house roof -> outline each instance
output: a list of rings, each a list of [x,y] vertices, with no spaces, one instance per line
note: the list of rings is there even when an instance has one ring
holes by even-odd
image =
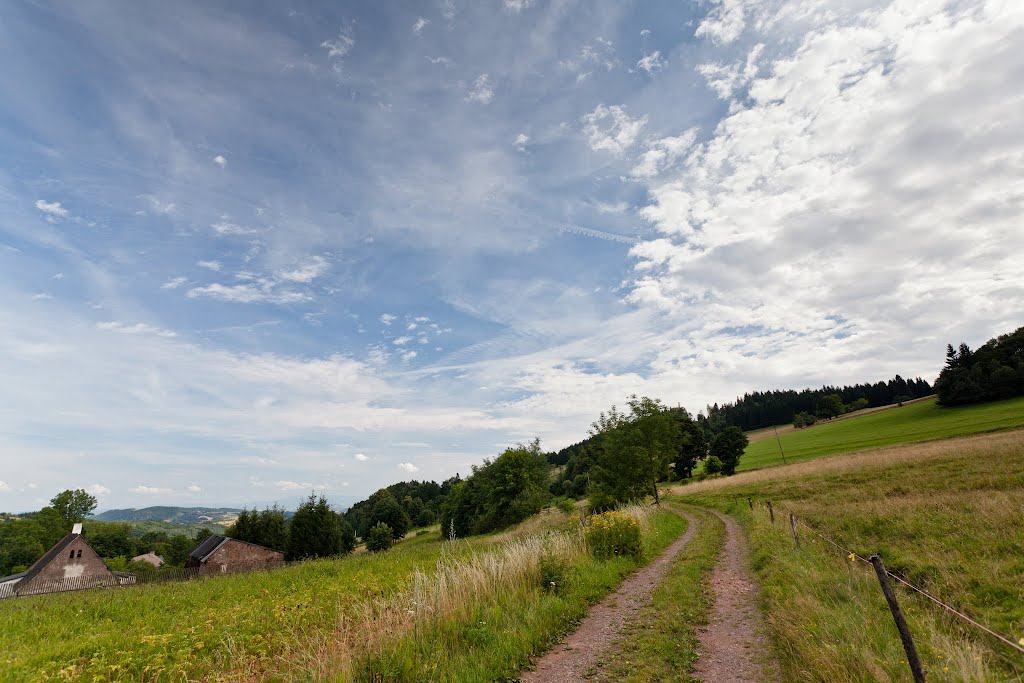
[[[229,540],[235,543],[239,543],[243,544],[264,550],[270,550],[273,552],[278,552],[264,546],[238,539],[227,537],[220,535],[211,535],[190,553],[189,558],[203,563],[219,548]]]
[[[22,572],[3,577],[0,577],[0,583],[5,583],[14,580],[23,578],[27,572]]]
[[[49,550],[28,569],[21,581],[22,584],[26,584],[41,572],[45,566],[61,553],[70,543],[81,535],[74,533],[69,533]]]
[[[227,537],[220,535],[211,535],[206,539],[190,553],[189,558],[198,561],[203,562],[225,542],[227,541]]]

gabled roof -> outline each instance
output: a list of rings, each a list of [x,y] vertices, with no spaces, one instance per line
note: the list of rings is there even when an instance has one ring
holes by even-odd
[[[27,572],[22,572],[3,577],[0,577],[0,583],[4,583],[15,580],[23,578]]]
[[[192,551],[189,556],[192,560],[203,562],[225,542],[227,541],[227,537],[220,535],[211,535]]]
[[[267,547],[246,541],[218,535],[211,535],[190,553],[190,559],[200,562],[204,562],[218,549],[229,540],[235,543],[239,543],[264,550],[269,550],[273,552],[279,552]]]
[[[69,533],[56,544],[29,568],[22,579],[21,584],[26,584],[36,576],[73,541],[81,534]]]

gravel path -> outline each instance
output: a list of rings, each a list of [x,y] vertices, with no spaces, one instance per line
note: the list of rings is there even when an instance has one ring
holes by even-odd
[[[739,528],[731,518],[711,510],[726,525],[726,540],[711,580],[714,603],[708,626],[700,634],[699,657],[696,667],[696,677],[705,683],[778,681],[775,665],[766,659],[769,647],[763,636],[763,622],[756,604],[757,586],[751,579],[746,568],[746,551]]]
[[[663,579],[674,559],[696,533],[699,522],[692,516],[680,510],[671,508],[687,519],[689,524],[685,533],[670,544],[659,557],[624,580],[617,589],[591,609],[576,631],[551,648],[536,664],[535,670],[522,672],[521,683],[559,683],[585,680],[584,675],[620,636],[624,627],[650,600],[653,591]]]

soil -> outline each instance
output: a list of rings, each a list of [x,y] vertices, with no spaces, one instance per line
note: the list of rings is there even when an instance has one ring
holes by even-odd
[[[534,670],[525,672],[521,676],[522,683],[562,683],[572,681],[582,681],[604,652],[620,637],[625,626],[649,603],[653,592],[663,579],[675,558],[696,533],[699,522],[692,516],[679,510],[673,510],[686,517],[689,523],[686,532],[670,544],[659,557],[624,580],[617,589],[592,608],[576,630],[554,646],[536,662]]]
[[[763,622],[757,606],[757,586],[751,579],[746,568],[746,551],[738,525],[727,516],[712,511],[726,526],[726,540],[711,578],[711,587],[714,597],[714,606],[707,626],[699,635],[699,655],[694,676],[705,683],[735,682],[740,683],[778,680],[775,666],[768,658],[769,646],[763,635],[764,631]]]

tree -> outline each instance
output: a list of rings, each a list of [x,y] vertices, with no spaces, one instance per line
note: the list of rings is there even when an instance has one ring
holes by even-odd
[[[722,462],[722,473],[726,475],[734,474],[741,457],[749,442],[748,437],[737,427],[729,427],[718,435],[712,442],[709,451],[710,456],[716,457]]]
[[[366,540],[366,547],[369,552],[378,552],[386,550],[392,546],[394,538],[394,532],[385,522],[377,522],[368,532]]]
[[[817,405],[817,416],[824,419],[831,419],[843,414],[845,408],[841,398],[838,394],[829,394],[819,397]]]
[[[344,529],[341,517],[331,509],[324,497],[310,494],[309,498],[300,505],[291,519],[286,557],[289,561],[320,557],[329,557],[342,553],[344,548]]]
[[[640,500],[649,494],[654,496],[656,505],[660,500],[656,482],[667,478],[668,464],[678,456],[680,445],[680,426],[676,416],[658,400],[632,395],[627,402],[629,413],[620,413],[614,405],[607,413],[603,412],[592,426],[591,434],[603,436],[596,464],[592,469],[590,491],[593,505],[595,496],[603,508],[608,502],[623,503]]]
[[[366,519],[367,529],[371,528],[380,523],[386,523],[394,535],[395,540],[403,538],[411,525],[409,517],[395,498],[389,491],[383,490],[375,494],[376,498],[372,503]]]
[[[81,522],[94,511],[97,505],[97,499],[82,489],[66,490],[58,494],[51,499],[51,506],[59,513],[68,532],[75,523]]]
[[[676,408],[673,412],[679,425],[679,443],[674,465],[676,476],[681,479],[690,478],[693,470],[696,466],[698,461],[707,455],[707,441],[703,431],[697,423],[691,419],[687,411],[682,408]]]

